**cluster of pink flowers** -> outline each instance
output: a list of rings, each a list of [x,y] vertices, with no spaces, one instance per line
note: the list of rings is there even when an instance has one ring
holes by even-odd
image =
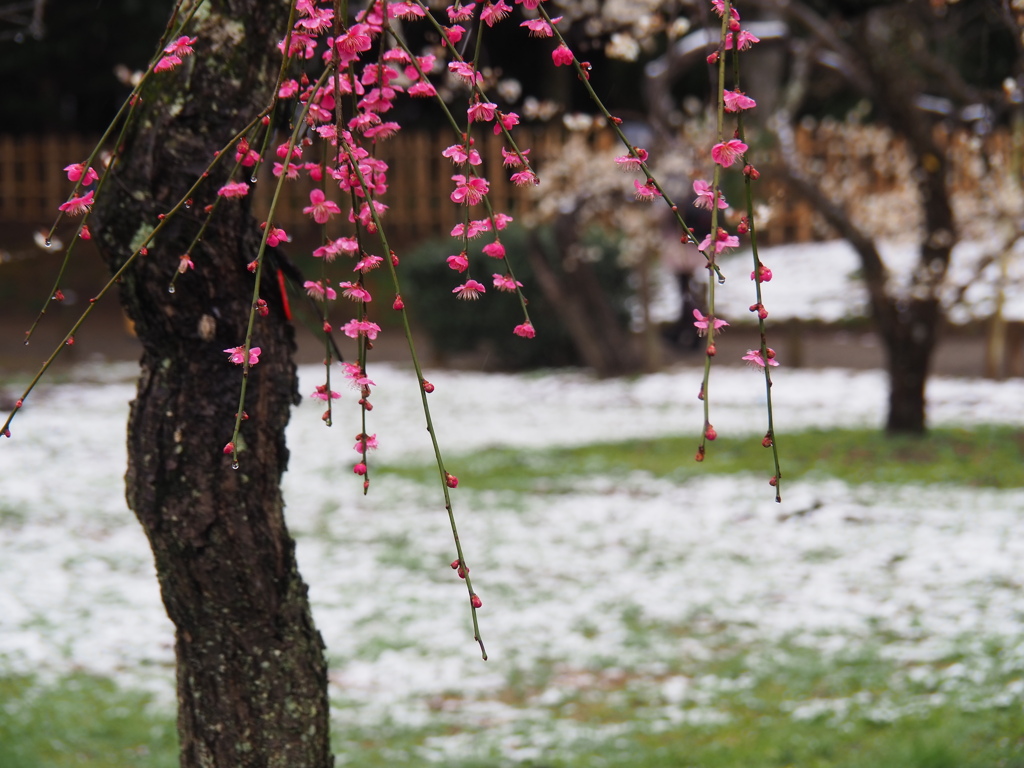
[[[711,161],[722,169],[729,169],[739,161],[744,161],[743,174],[751,180],[758,178],[758,172],[743,159],[749,147],[737,134],[729,139],[720,141],[711,148]],[[714,233],[707,233],[697,247],[707,255],[710,263],[722,252],[740,246],[739,234],[746,234],[749,230],[749,218],[743,216],[737,229],[738,235],[732,235],[723,227],[719,226]],[[734,4],[729,5],[729,31],[725,40],[725,49],[745,51],[759,41],[757,37],[742,29],[740,15]],[[729,206],[720,189],[703,179],[693,181],[694,206],[710,210],[726,210]],[[756,102],[740,90],[734,89],[722,92],[724,112],[737,113],[756,107]],[[699,335],[712,335],[729,324],[722,319],[704,316],[699,310],[694,310],[695,324]],[[757,266],[750,278],[759,284],[770,281],[772,276],[771,270],[757,261]],[[766,363],[761,351],[750,350],[742,359],[763,369]],[[758,314],[759,319],[764,320],[769,313],[759,301],[749,308]],[[712,0],[712,7],[720,16],[725,14],[725,0]],[[768,349],[767,366],[777,366],[773,351]],[[718,63],[719,55],[716,50],[707,58],[709,65]],[[707,356],[715,355],[713,340],[709,340]]]

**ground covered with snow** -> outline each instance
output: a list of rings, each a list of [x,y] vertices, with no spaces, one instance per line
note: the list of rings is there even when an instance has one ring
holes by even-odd
[[[484,599],[480,625],[491,660],[480,661],[469,623],[464,586],[448,567],[454,552],[439,488],[379,474],[365,498],[353,473],[354,398],[346,392],[332,429],[324,428],[312,399],[294,413],[289,439],[293,454],[285,485],[289,519],[330,659],[336,717],[345,734],[387,727],[437,733],[420,745],[422,757],[440,759],[484,748],[525,760],[553,744],[726,717],[720,701],[756,688],[774,666],[810,653],[816,659],[847,660],[869,656],[889,670],[884,686],[851,696],[793,698],[792,717],[842,717],[854,712],[882,720],[953,698],[969,707],[1004,706],[1024,698],[1024,491],[946,487],[854,486],[830,480],[791,483],[777,506],[762,475],[708,476],[678,484],[642,474],[578,478],[569,489],[481,492],[460,484],[453,499],[476,589]],[[66,383],[44,385],[13,424],[14,437],[0,446],[0,674],[31,669],[44,677],[85,669],[152,690],[166,703],[173,694],[172,629],[162,609],[147,543],[123,501],[124,423],[133,388],[133,366],[82,368]],[[613,441],[631,437],[699,433],[702,421],[696,368],[630,379],[598,381],[578,372],[495,375],[430,371],[435,428],[452,472],[461,453]],[[881,425],[886,381],[880,372],[778,370],[773,390],[780,433],[812,427]],[[371,425],[381,444],[376,461],[396,464],[431,460],[415,378],[402,367],[378,366]],[[1024,382],[936,379],[929,384],[930,420],[937,424],[1024,423]],[[723,369],[711,379],[712,419],[720,435],[764,433],[764,380],[747,369]],[[313,391],[323,371],[303,368],[303,392]],[[742,670],[725,673],[723,663],[739,656]]]

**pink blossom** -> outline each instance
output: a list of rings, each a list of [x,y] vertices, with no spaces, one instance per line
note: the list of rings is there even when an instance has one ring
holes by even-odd
[[[747,150],[748,146],[738,139],[731,139],[731,140],[717,144],[712,148],[712,160],[723,167],[729,167],[737,161]]]
[[[288,164],[286,177],[291,180],[297,179],[299,175],[299,168],[294,164]],[[275,177],[280,177],[284,171],[284,164],[275,161],[272,171]]]
[[[625,155],[615,158],[615,162],[622,171],[639,171],[642,163],[646,162],[648,156],[648,152],[641,148],[634,148],[636,155],[630,154]]]
[[[452,255],[447,258],[447,264],[449,268],[460,273],[468,269],[469,264],[466,252],[461,252],[460,254]]]
[[[530,322],[526,322],[516,326],[513,331],[514,334],[521,337],[530,339],[535,338],[536,333],[534,328]]]
[[[493,133],[496,135],[501,134],[503,129],[507,131],[511,130],[514,126],[518,125],[520,121],[519,115],[513,112],[505,113],[497,112],[497,120],[493,128]]]
[[[709,183],[703,180],[697,180],[693,182],[693,190],[697,197],[693,204],[696,208],[704,208],[710,210],[712,207],[715,195],[713,189]],[[724,209],[729,206],[719,191],[717,203],[719,209]]]
[[[475,149],[470,149],[468,154],[464,145],[460,144],[456,144],[448,147],[442,152],[442,156],[447,158],[457,165],[464,165],[467,161],[472,165],[477,166],[481,164],[482,160],[479,152]]]
[[[180,258],[178,269],[177,268],[178,273],[183,274],[190,269],[194,270],[194,263],[190,258],[189,254],[183,254]]]
[[[466,31],[461,25],[455,24],[445,29],[444,34],[450,44],[454,46],[460,42]],[[482,76],[478,79],[482,82]]]
[[[369,340],[374,340],[380,332],[380,327],[375,323],[353,319],[344,325],[342,329],[346,335],[351,338],[356,338],[359,336],[366,336]]]
[[[416,97],[433,97],[437,95],[436,88],[431,84],[427,82],[418,82],[410,87],[407,92],[409,96]]]
[[[390,18],[400,18],[408,20],[412,20],[423,17],[426,13],[423,8],[412,2],[404,2],[391,2],[388,6],[388,13]]]
[[[249,186],[244,182],[229,182],[220,188],[217,193],[220,196],[228,198],[246,196],[249,191]]]
[[[636,192],[636,199],[644,201],[649,201],[662,194],[655,186],[653,180],[649,180],[646,184],[641,184],[638,180],[634,180],[634,185]]]
[[[354,55],[369,50],[372,44],[372,40],[370,34],[371,28],[366,24],[362,23],[358,23],[351,26],[345,33],[334,40],[334,46],[339,54],[343,54]]]
[[[281,87],[279,88],[278,95],[280,99],[287,99],[296,95],[299,89],[299,85],[297,81],[293,79],[291,79],[282,83]]]
[[[539,179],[533,171],[529,170],[523,170],[511,175],[510,179],[516,186],[527,186],[539,184]]]
[[[761,354],[760,350],[748,350],[747,354],[741,358],[749,363],[751,367],[761,369],[765,368],[765,361]],[[768,366],[778,366],[779,364],[775,358],[775,353],[773,349],[767,347]]]
[[[461,237],[465,234],[466,238],[473,238],[484,232],[491,231],[492,227],[490,219],[482,219],[478,220],[471,220],[467,229],[464,224],[460,223],[454,226],[450,233],[452,237]]]
[[[70,216],[75,216],[80,215],[90,210],[94,200],[94,192],[90,190],[85,194],[81,196],[71,198],[67,201],[59,206],[59,210]]]
[[[498,212],[493,215],[495,229],[499,230],[503,230],[513,221],[513,217],[507,214]]]
[[[376,255],[364,254],[363,258],[358,261],[353,268],[353,271],[357,271],[365,274],[376,268],[382,263],[383,259],[381,256]]]
[[[295,28],[303,30],[310,33],[316,34],[324,32],[330,28],[333,20],[334,14],[333,10],[325,8],[317,8],[310,3],[305,3],[303,9],[304,17],[295,22]]]
[[[282,228],[272,227],[267,236],[267,245],[274,247],[278,245],[282,242],[289,242],[290,237]]]
[[[361,388],[371,386],[376,386],[375,382],[366,377],[365,373],[361,366],[357,363],[342,363],[342,366],[345,370],[344,376],[349,379],[353,386]]]
[[[354,446],[354,451],[361,453],[378,448],[378,440],[376,434],[368,436],[361,434],[356,437],[356,442]]]
[[[502,0],[497,0],[496,3],[487,2],[480,15],[482,20],[490,27],[505,18],[513,9]]]
[[[92,236],[91,232],[87,224],[83,224],[79,233],[79,237],[84,240],[91,240]]]
[[[182,63],[182,59],[175,55],[164,55],[156,64],[153,71],[157,73],[168,71],[173,69]]]
[[[476,4],[475,2],[461,4],[457,9],[454,5],[447,7],[447,12],[450,22],[467,21],[472,19]]]
[[[544,38],[552,37],[553,33],[551,25],[543,19],[531,19],[521,23],[520,26],[525,27],[529,30],[530,36]],[[552,18],[552,22],[557,23],[562,17]]]
[[[493,287],[499,291],[510,292],[515,292],[517,288],[522,287],[522,283],[515,280],[509,275],[502,275],[498,273],[494,273],[492,276],[493,280]]]
[[[723,15],[725,11],[724,0],[712,0],[712,5],[719,16]],[[730,18],[737,21],[741,20],[739,14],[734,5],[730,5]]]
[[[450,199],[457,204],[475,205],[480,203],[490,187],[485,179],[477,177],[469,177],[459,174],[451,177],[456,183],[456,189],[450,194]]]
[[[515,4],[522,4],[524,8],[531,10],[536,10],[542,0],[515,0]]]
[[[359,283],[355,283],[348,281],[340,282],[338,287],[342,288],[342,295],[346,298],[360,302],[368,302],[372,301],[372,297],[369,291]]]
[[[65,167],[64,170],[67,174],[69,181],[77,183],[80,179],[83,186],[87,186],[98,180],[98,173],[91,167],[86,168],[84,163],[73,164]]]
[[[229,361],[234,364],[241,365],[246,361],[244,345],[238,347],[222,350],[229,355]],[[248,358],[248,365],[251,366],[258,363],[261,352],[261,347],[253,347],[249,349]]]
[[[498,240],[496,240],[482,247],[482,251],[488,256],[497,259],[505,258],[506,251],[504,245]]]
[[[552,60],[555,66],[565,66],[570,65],[574,62],[574,57],[570,49],[562,42],[551,54]]]
[[[340,253],[354,253],[358,251],[358,241],[352,237],[340,237],[314,250],[312,255],[317,258],[324,258],[328,263],[333,262],[334,258]]]
[[[760,42],[760,39],[753,34],[746,30],[740,30],[736,36],[735,41],[732,33],[727,33],[725,45],[726,50],[732,49],[734,45],[741,51],[749,50],[752,45]]]
[[[475,71],[471,65],[464,62],[454,61],[448,63],[448,68],[450,72],[464,81],[469,84],[483,85],[483,77],[481,73]]]
[[[693,315],[695,318],[694,325],[698,330],[698,335],[702,336],[706,335],[710,327],[716,332],[722,328],[729,325],[729,322],[710,316],[704,316],[699,309],[693,309]]]
[[[738,112],[756,107],[756,101],[737,90],[727,90],[723,92],[724,106],[726,112]]]
[[[485,286],[474,279],[469,279],[463,284],[452,290],[452,293],[456,294],[458,299],[467,300],[474,300],[478,299],[480,295],[486,292]]]
[[[337,391],[329,390],[327,384],[317,385],[315,392],[310,395],[313,398],[325,401],[334,399],[338,399],[342,396]]]
[[[319,301],[335,300],[337,295],[333,288],[324,285],[322,281],[304,281],[304,287],[308,295],[313,298]]]
[[[530,151],[529,149],[521,150],[518,154],[514,151],[510,152],[503,147],[501,149],[503,160],[503,166],[510,168],[518,168],[523,166]]]
[[[715,253],[718,254],[727,248],[734,248],[739,246],[739,240],[737,236],[730,236],[723,228],[718,228],[717,236],[715,246]],[[711,235],[709,233],[698,246],[699,250],[704,251],[711,245]]]
[[[327,223],[334,214],[340,213],[340,209],[337,204],[327,199],[322,189],[316,188],[310,191],[310,196],[311,205],[303,208],[303,213],[312,215],[315,222],[322,225]]]
[[[181,36],[176,40],[169,44],[164,49],[164,53],[171,54],[178,56],[186,56],[193,53],[193,46],[198,38],[185,36]]]

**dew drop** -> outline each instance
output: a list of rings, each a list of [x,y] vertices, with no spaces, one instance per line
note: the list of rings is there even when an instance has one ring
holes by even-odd
[[[23,33],[19,32],[14,35],[14,42],[20,44],[25,41],[25,37]]]
[[[232,463],[231,468],[234,470],[238,470],[240,466],[239,462],[236,461]]]
[[[48,248],[52,247],[52,242],[51,238],[47,237],[44,241],[44,245],[47,249]]]
[[[167,293],[174,294],[175,292],[175,286],[173,285],[169,285],[167,289]]]
[[[191,209],[192,206],[191,201],[186,201],[183,206],[186,209]]]
[[[718,279],[718,282],[720,285],[725,283],[726,282],[726,278],[724,276],[720,276]]]
[[[257,177],[256,175],[252,175],[250,178],[250,183],[254,183],[253,184],[257,183]]]
[[[26,346],[29,346],[30,342],[27,338],[24,342],[25,347]]]

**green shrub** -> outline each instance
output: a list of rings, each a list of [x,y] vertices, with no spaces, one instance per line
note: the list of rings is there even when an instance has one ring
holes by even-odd
[[[522,283],[531,320],[537,332],[536,339],[528,340],[515,336],[511,330],[523,320],[517,296],[492,288],[492,273],[504,272],[504,264],[481,254],[480,248],[491,241],[487,236],[471,241],[470,271],[461,275],[447,267],[446,258],[458,252],[459,242],[455,237],[427,242],[403,256],[400,267],[404,295],[416,326],[426,332],[439,355],[478,352],[488,353],[488,367],[515,370],[543,367],[581,365],[581,360],[573,341],[554,307],[544,296],[528,257],[528,249],[534,246],[556,273],[566,274],[565,264],[550,227],[531,231],[513,224],[501,233],[501,240],[517,280]],[[585,254],[601,287],[624,328],[628,322],[626,303],[629,294],[627,270],[617,264],[618,244],[606,234],[595,231],[587,234],[579,246],[579,252]],[[477,301],[458,301],[451,291],[470,274],[488,288],[486,294]]]

